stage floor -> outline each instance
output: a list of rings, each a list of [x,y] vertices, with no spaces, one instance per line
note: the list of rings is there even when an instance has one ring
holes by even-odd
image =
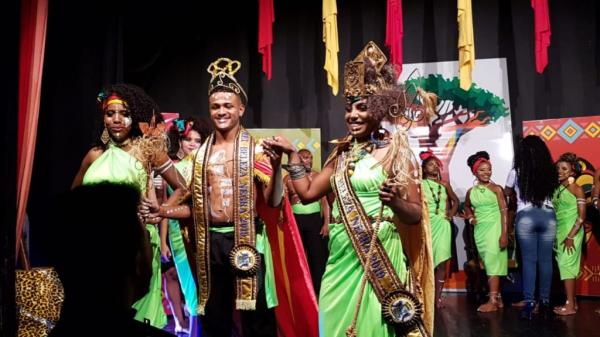
[[[579,309],[576,315],[559,317],[554,315],[548,319],[544,320],[536,316],[530,321],[519,319],[520,309],[511,307],[507,299],[505,307],[497,312],[487,313],[480,313],[476,311],[478,304],[468,299],[465,293],[444,293],[446,308],[437,311],[435,319],[435,330],[434,337],[574,337],[583,336],[587,337],[600,336],[600,314],[595,312],[600,306],[600,298],[578,298]],[[165,330],[174,334],[174,322],[170,316],[169,323]],[[177,337],[192,337],[187,334],[179,333]]]
[[[600,315],[594,311],[600,308],[600,299],[594,298],[578,298],[579,309],[576,315],[570,316],[553,316],[547,320],[542,320],[536,316],[531,321],[519,319],[520,309],[511,307],[507,302],[505,307],[497,312],[487,313],[480,313],[476,311],[477,303],[470,302],[465,293],[445,293],[445,308],[437,311],[435,319],[435,330],[434,337],[510,337],[555,337],[600,336]]]

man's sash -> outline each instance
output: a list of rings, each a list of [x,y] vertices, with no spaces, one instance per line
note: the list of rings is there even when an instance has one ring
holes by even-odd
[[[406,288],[400,279],[379,239],[374,240],[370,261],[366,261],[374,232],[368,217],[353,189],[347,171],[347,152],[343,152],[338,156],[335,168],[332,186],[338,202],[340,216],[345,226],[354,249],[372,287],[382,307],[382,314],[388,323],[395,324],[404,329],[409,331],[415,328],[422,330],[421,316],[422,312],[422,306],[418,299],[411,292],[410,272]]]
[[[255,310],[258,287],[256,272],[260,265],[260,256],[256,250],[256,234],[254,218],[254,141],[250,135],[245,129],[241,129],[237,137],[234,150],[234,167],[233,188],[234,204],[235,244],[230,256],[233,267],[237,273],[236,280],[236,309],[243,310]],[[214,139],[214,132],[201,147],[198,151],[194,164],[192,189],[193,197],[193,209],[196,237],[196,259],[198,286],[198,303],[197,312],[203,315],[210,292],[210,250],[208,190],[208,163]]]

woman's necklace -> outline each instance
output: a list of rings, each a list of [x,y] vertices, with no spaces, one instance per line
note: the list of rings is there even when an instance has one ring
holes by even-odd
[[[368,154],[372,153],[374,149],[378,149],[383,148],[389,145],[391,141],[389,138],[385,139],[379,140],[373,138],[365,142],[359,143],[355,140],[352,144],[351,142],[349,153],[346,160],[347,164],[347,171],[349,176],[353,175],[357,162],[361,160]]]
[[[556,196],[556,199],[560,199],[560,197],[563,191],[564,191],[568,188],[566,186],[561,183],[558,189],[558,192]]]
[[[480,182],[477,182],[479,183],[475,186],[479,189],[480,192],[484,192],[488,187],[491,183],[491,181],[488,181],[485,185]]]
[[[117,147],[122,148],[130,144],[130,138],[127,139],[122,142],[115,142],[111,137],[108,144],[113,145]]]
[[[436,204],[435,214],[439,214],[438,213],[440,207],[441,195],[441,184],[438,184],[437,193],[438,194],[436,194],[431,186],[430,181],[431,179],[428,178],[424,181],[426,181],[429,189],[433,197]]]
[[[346,160],[348,164],[346,164],[348,176],[352,176],[354,172],[356,166],[356,162],[362,160],[365,156],[373,151],[374,145],[369,141],[363,143],[359,143],[355,141],[351,146]]]

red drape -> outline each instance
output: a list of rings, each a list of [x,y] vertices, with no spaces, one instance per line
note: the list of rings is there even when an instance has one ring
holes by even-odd
[[[551,32],[549,14],[548,0],[532,0],[531,4],[534,11],[535,48],[536,70],[539,74],[543,72],[548,63],[548,48],[550,44],[550,40]]]
[[[298,228],[288,199],[284,196],[282,209],[267,207],[265,202],[257,202],[257,211],[261,218],[265,221],[272,254],[278,304],[275,308],[279,337],[318,337],[319,333],[318,324],[318,307],[302,242]],[[254,166],[265,174],[270,176],[272,172],[269,166],[257,161]]]
[[[258,50],[263,56],[263,61],[262,66],[263,72],[267,75],[267,79],[270,80],[272,74],[271,70],[272,64],[271,48],[273,43],[273,32],[272,25],[275,20],[274,13],[274,7],[273,0],[258,0],[259,15],[258,22],[259,20],[258,33]]]
[[[17,150],[18,154],[17,169],[17,212],[16,235],[16,250],[18,253],[21,234],[24,222],[33,165],[40,100],[42,74],[46,34],[48,4],[47,0],[21,0],[20,36],[19,79],[18,126],[18,137]]]
[[[402,0],[387,0],[386,30],[386,38],[385,43],[388,47],[390,51],[390,56],[391,62],[395,67],[399,75],[401,74],[403,62],[403,25]]]

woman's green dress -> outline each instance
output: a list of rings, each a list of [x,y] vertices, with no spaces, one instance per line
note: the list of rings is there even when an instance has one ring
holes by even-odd
[[[500,208],[496,194],[488,188],[483,186],[474,186],[470,192],[470,199],[472,207],[475,209],[475,215],[477,222],[474,228],[475,243],[480,256],[484,263],[487,276],[507,276],[507,249],[500,249],[499,241],[502,231]]]
[[[568,253],[564,248],[563,242],[573,227],[579,215],[578,213],[576,196],[571,193],[565,186],[561,185],[554,192],[552,201],[555,209],[557,221],[556,242],[555,248],[557,264],[558,264],[561,280],[577,278],[580,271],[580,265],[582,245],[584,237],[584,232],[581,228],[574,237],[574,252]]]
[[[319,299],[319,328],[321,337],[345,337],[345,330],[351,325],[356,304],[358,300],[361,281],[364,271],[353,247],[345,227],[343,223],[331,223],[329,227],[329,248],[330,252],[322,282]],[[354,173],[350,178],[352,187],[360,201],[367,215],[373,217],[377,216],[381,205],[379,194],[380,186],[387,177],[381,166],[372,167],[378,162],[371,155],[367,155],[356,163]],[[384,321],[380,303],[370,284],[367,283],[357,322],[357,336],[375,336],[380,337],[395,336],[394,328]],[[378,237],[381,242],[402,282],[406,282],[407,268],[400,236],[392,222],[383,221],[380,226]],[[339,217],[339,211],[336,199],[331,213],[334,218]],[[392,217],[393,213],[389,207],[384,208],[384,217]]]
[[[147,181],[147,174],[141,162],[117,146],[109,145],[102,155],[93,162],[88,169],[83,179],[83,185],[105,182],[128,184],[137,187],[141,194],[145,193]],[[147,224],[146,229],[148,230],[153,253],[152,266],[152,275],[150,283],[149,292],[142,298],[132,305],[137,311],[135,319],[143,322],[148,321],[151,325],[162,329],[167,323],[167,318],[162,303],[162,282],[160,266],[160,238],[156,226]]]
[[[448,260],[451,256],[451,247],[452,231],[450,223],[446,218],[447,198],[447,192],[445,187],[437,181],[429,179],[424,179],[422,185],[422,190],[424,193],[428,206],[432,237],[433,260],[436,267],[442,262]]]
[[[197,289],[196,284],[187,255],[179,221],[175,219],[168,219],[168,234],[171,253],[187,308],[190,313],[195,314],[197,305]],[[187,186],[191,180],[193,165],[193,156],[188,156],[174,165],[185,180]]]

